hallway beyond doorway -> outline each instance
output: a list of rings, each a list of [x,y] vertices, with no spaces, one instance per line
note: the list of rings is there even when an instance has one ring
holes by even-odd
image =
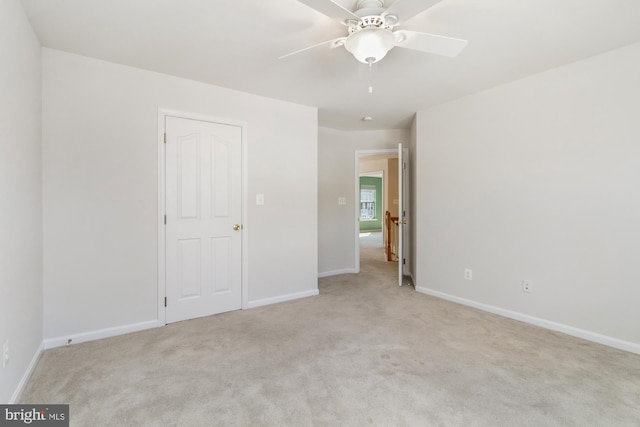
[[[397,261],[386,261],[382,232],[367,232],[359,233],[361,272],[369,273],[373,271],[384,272],[384,274],[396,272],[398,267]],[[412,279],[408,276],[403,276],[403,284],[414,287]]]

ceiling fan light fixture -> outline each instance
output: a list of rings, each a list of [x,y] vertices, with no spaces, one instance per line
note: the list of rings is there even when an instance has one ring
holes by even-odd
[[[345,41],[345,48],[359,61],[363,63],[370,64],[380,61],[387,54],[389,50],[395,46],[396,38],[393,32],[385,28],[375,27],[366,27],[351,34]]]

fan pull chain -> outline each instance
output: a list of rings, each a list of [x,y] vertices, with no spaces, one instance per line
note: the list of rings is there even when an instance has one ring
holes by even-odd
[[[368,92],[369,94],[373,94],[373,71],[374,73],[373,65],[374,61],[370,60],[369,62],[368,60],[368,73],[369,81]]]

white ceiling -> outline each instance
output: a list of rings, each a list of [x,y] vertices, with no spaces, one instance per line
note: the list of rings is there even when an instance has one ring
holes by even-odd
[[[443,0],[425,12],[404,23],[401,28],[467,39],[470,45],[455,59],[395,47],[371,72],[342,48],[318,48],[279,61],[279,56],[320,42],[345,35],[346,27],[294,0],[21,0],[43,46],[311,106],[318,107],[320,125],[345,130],[408,128],[415,112],[466,95],[619,47],[640,41],[640,0]],[[357,0],[334,0],[352,11]],[[369,79],[373,79],[374,94],[368,94]],[[362,116],[374,116],[373,122],[362,122]]]

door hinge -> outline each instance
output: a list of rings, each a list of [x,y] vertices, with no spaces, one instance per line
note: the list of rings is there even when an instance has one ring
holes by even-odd
[[[164,225],[168,224],[167,223],[167,216],[165,213],[164,218]]]
[[[403,258],[403,265],[406,265],[406,260],[407,259]]]
[[[405,169],[406,169],[406,162],[403,162],[402,168]],[[165,135],[165,143],[166,141],[166,133]]]
[[[164,144],[168,143],[167,142],[167,135],[165,131],[164,136]]]
[[[167,307],[167,298],[165,295],[164,300],[164,306]]]

